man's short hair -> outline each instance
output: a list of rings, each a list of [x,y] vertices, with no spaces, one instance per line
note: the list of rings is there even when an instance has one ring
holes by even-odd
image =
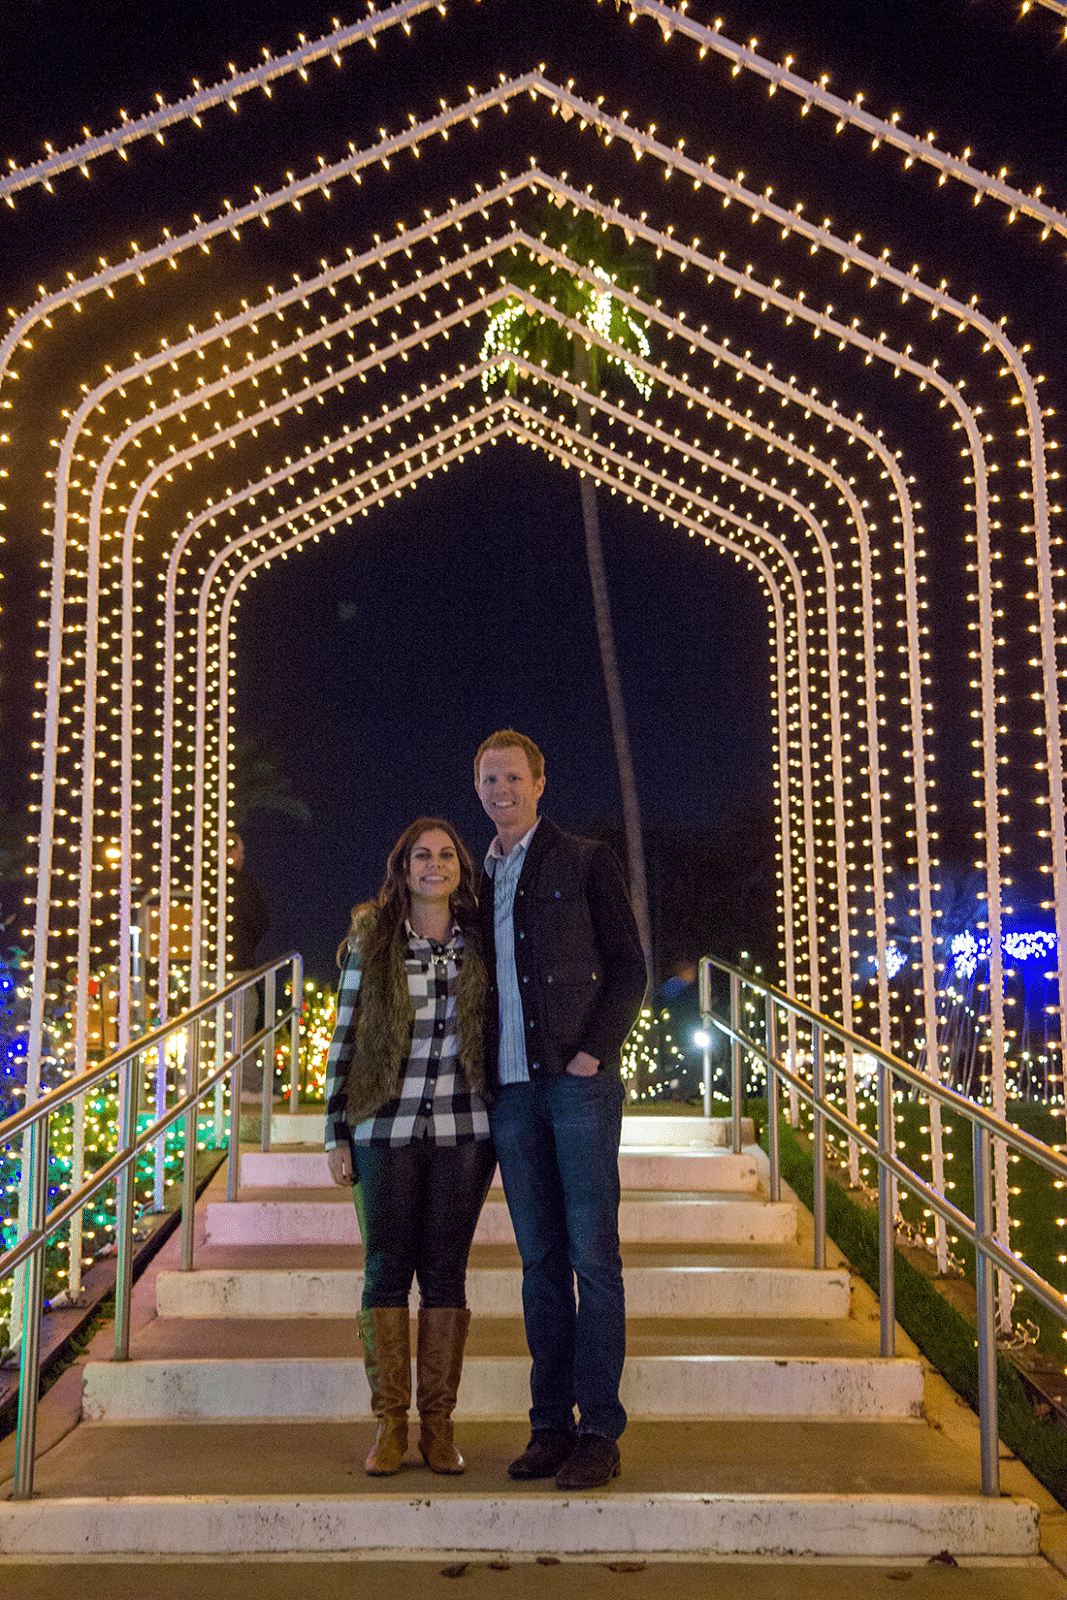
[[[543,753],[531,738],[513,729],[507,728],[495,732],[485,739],[479,747],[474,760],[474,772],[476,785],[480,777],[480,765],[483,755],[490,750],[505,749],[519,747],[526,753],[533,779],[537,781],[544,776],[545,764]]]

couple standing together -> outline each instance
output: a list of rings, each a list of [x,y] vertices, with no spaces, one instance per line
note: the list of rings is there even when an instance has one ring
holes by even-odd
[[[365,1249],[361,1336],[378,1433],[365,1467],[374,1476],[397,1472],[406,1450],[411,1368],[408,1298],[414,1276],[420,1291],[416,1362],[421,1455],[432,1471],[463,1472],[451,1427],[468,1325],[464,1280],[471,1243],[497,1160],[523,1266],[523,1309],[531,1362],[530,1444],[507,1470],[517,1481],[553,1477],[561,1489],[596,1488],[616,1477],[626,1414],[618,1395],[625,1354],[625,1311],[618,1227],[623,1045],[639,1013],[647,981],[641,945],[621,874],[608,847],[564,833],[537,810],[545,786],[544,757],[531,739],[508,728],[485,739],[475,758],[475,788],[495,828],[477,896],[470,858],[450,823],[418,818],[393,847],[378,900],[355,908],[342,959],[336,1027],[328,1056],[326,1145],[332,1179],[353,1189]]]

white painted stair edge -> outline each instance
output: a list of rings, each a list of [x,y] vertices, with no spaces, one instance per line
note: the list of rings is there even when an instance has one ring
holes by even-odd
[[[620,1240],[635,1243],[783,1244],[796,1239],[797,1209],[796,1202],[760,1203],[753,1199],[724,1200],[687,1197],[624,1199],[619,1209]],[[354,1205],[340,1191],[336,1200],[249,1200],[209,1202],[205,1210],[205,1243],[222,1245],[360,1245]],[[514,1243],[514,1236],[506,1206],[501,1199],[484,1206],[475,1235],[475,1244]]]
[[[126,1555],[193,1557],[338,1552],[410,1558],[412,1552],[603,1553],[782,1556],[917,1559],[956,1549],[974,1557],[1033,1557],[1039,1552],[1038,1510],[1030,1501],[965,1496],[627,1494],[616,1489],[595,1499],[534,1492],[498,1498],[433,1493],[284,1498],[190,1496],[8,1502],[0,1504],[0,1547],[8,1557]]]
[[[841,1319],[849,1315],[850,1283],[848,1271],[789,1268],[692,1266],[628,1266],[625,1272],[626,1312],[631,1317],[690,1317],[776,1319],[808,1318]],[[156,1279],[156,1309],[161,1317],[202,1318],[354,1317],[362,1301],[363,1273],[358,1269],[268,1269],[164,1271]],[[474,1316],[517,1316],[521,1308],[521,1269],[467,1269],[467,1301]],[[417,1306],[417,1290],[412,1290],[412,1307]]]
[[[621,1150],[619,1160],[620,1180],[624,1189],[673,1191],[754,1193],[758,1186],[757,1156],[751,1149],[735,1155],[732,1151],[710,1147],[696,1150],[676,1148]],[[325,1151],[288,1149],[267,1151],[243,1150],[240,1161],[240,1181],[242,1189],[263,1188],[323,1188],[330,1183]],[[499,1168],[493,1177],[493,1188],[502,1188]]]
[[[706,1119],[701,1116],[657,1116],[623,1115],[621,1145],[624,1150],[639,1147],[674,1147],[683,1149],[728,1148],[732,1145],[732,1122],[723,1118]],[[276,1110],[271,1119],[271,1139],[273,1144],[322,1146],[326,1116],[322,1108],[310,1108],[299,1112]],[[741,1124],[742,1147],[755,1144],[755,1130],[753,1119],[743,1118]]]
[[[913,1359],[676,1355],[629,1357],[626,1362],[619,1396],[631,1417],[652,1420],[675,1417],[804,1418],[899,1421],[923,1415],[923,1379],[921,1363]],[[83,1371],[83,1416],[90,1421],[125,1422],[150,1419],[171,1422],[212,1421],[343,1420],[370,1417],[370,1397],[362,1361],[346,1357],[159,1360],[87,1363]],[[456,1416],[524,1418],[529,1406],[529,1357],[475,1357],[465,1363]]]

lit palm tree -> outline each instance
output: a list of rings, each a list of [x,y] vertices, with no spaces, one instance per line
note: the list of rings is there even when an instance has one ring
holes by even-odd
[[[652,386],[646,374],[615,352],[621,349],[647,358],[649,343],[644,324],[612,292],[614,286],[632,291],[643,271],[635,250],[616,244],[617,229],[606,229],[585,212],[568,226],[554,216],[540,234],[546,245],[590,271],[593,280],[568,271],[547,256],[540,259],[524,250],[513,249],[507,275],[510,282],[556,308],[559,318],[532,310],[518,297],[509,297],[489,322],[481,358],[511,351],[553,374],[570,374],[586,392],[600,393],[609,368],[621,369],[646,399]],[[595,481],[587,472],[579,480],[587,557],[602,668],[619,771],[632,900],[649,974],[653,973],[651,932],[641,820],[618,667],[610,605],[604,570]],[[510,393],[516,393],[520,381],[539,381],[506,357],[482,378],[486,388],[503,378]],[[591,405],[583,400],[577,404],[578,432],[591,440],[593,429]],[[563,321],[587,327],[616,348],[611,351],[585,339]]]

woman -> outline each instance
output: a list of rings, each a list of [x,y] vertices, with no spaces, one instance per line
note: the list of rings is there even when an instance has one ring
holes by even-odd
[[[496,1165],[485,1106],[482,1025],[487,976],[479,954],[470,856],[450,823],[423,816],[408,828],[393,848],[378,901],[355,907],[350,934],[337,955],[342,965],[335,1030],[328,1055],[326,1148],[333,1182],[353,1185],[364,1245],[364,1283],[360,1329],[378,1436],[365,1464],[368,1474],[387,1475],[398,1471],[406,1449],[411,1380],[408,1301],[413,1275],[419,1284],[417,1384],[421,1455],[433,1472],[462,1473],[465,1463],[454,1445],[452,1421],[469,1319],[465,1296],[466,1263],[480,1212]]]

